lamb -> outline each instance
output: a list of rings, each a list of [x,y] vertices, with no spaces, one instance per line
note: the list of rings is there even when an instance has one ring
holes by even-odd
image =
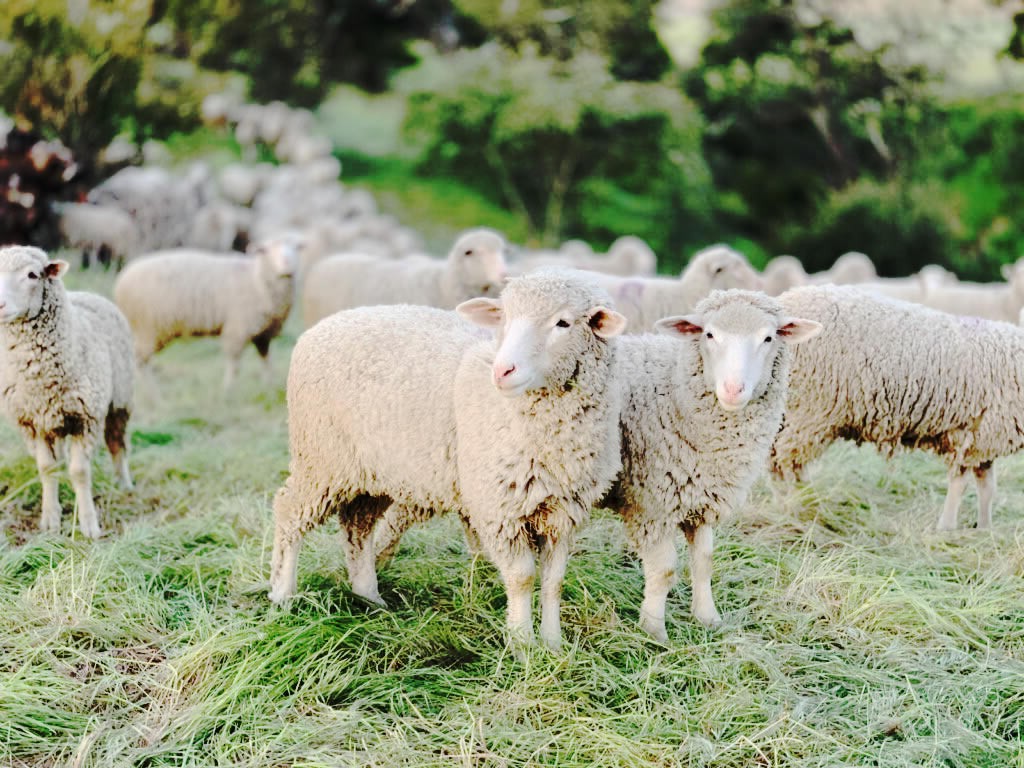
[[[253,245],[248,254],[228,255],[193,249],[174,249],[150,254],[133,261],[119,276],[114,287],[115,300],[128,319],[135,336],[135,354],[140,365],[146,364],[154,354],[176,338],[186,336],[220,336],[226,360],[223,388],[230,391],[236,380],[242,351],[250,341],[262,358],[265,380],[270,381],[269,348],[271,340],[279,334],[293,303],[294,285],[302,244],[294,235],[286,235]]]
[[[821,332],[820,323],[787,315],[777,300],[755,291],[716,291],[698,304],[693,314],[663,318],[654,325],[664,335],[648,334],[623,338],[618,342],[624,395],[621,414],[623,471],[604,504],[622,515],[628,543],[642,558],[646,586],[640,613],[641,627],[658,641],[666,644],[665,611],[668,592],[677,579],[676,531],[682,529],[688,542],[692,585],[692,612],[697,620],[710,627],[722,621],[711,593],[711,564],[714,524],[743,505],[753,484],[766,467],[772,441],[781,424],[786,395],[791,347]]]
[[[479,330],[449,311],[408,305],[367,307],[336,313],[303,333],[294,349],[288,383],[290,476],[274,500],[275,529],[270,599],[278,604],[295,594],[297,553],[303,534],[335,512],[340,516],[349,575],[354,593],[381,604],[374,565],[373,528],[390,503],[407,510],[454,511],[467,520],[503,576],[508,594],[508,625],[514,638],[530,639],[533,633],[530,604],[537,548],[542,568],[542,637],[549,646],[558,646],[560,588],[573,531],[586,519],[591,505],[606,491],[619,468],[619,395],[612,338],[622,331],[624,318],[606,307],[608,295],[575,273],[543,272],[511,280],[499,299],[478,298],[460,305],[458,312],[479,325],[497,330],[497,341],[480,337]]]
[[[5,413],[18,427],[36,460],[42,486],[41,530],[59,532],[61,517],[56,467],[67,441],[69,475],[75,494],[75,506],[82,534],[92,539],[101,536],[101,529],[92,493],[91,464],[101,432],[111,454],[119,483],[126,488],[133,487],[127,460],[127,424],[132,410],[133,369],[131,332],[124,317],[110,301],[93,294],[65,291],[61,278],[69,266],[65,261],[50,261],[45,252],[33,247],[13,246],[0,249],[0,342],[5,353],[0,357],[0,385]]]
[[[104,248],[108,249],[110,261],[119,269],[137,253],[139,234],[133,218],[119,208],[81,203],[68,203],[60,206],[60,220],[59,227],[63,240],[69,247],[82,250],[82,267],[88,268],[91,255],[96,254],[98,261]]]
[[[497,295],[507,276],[504,239],[492,230],[480,228],[466,231],[457,239],[446,260],[415,258],[384,260],[363,254],[338,254],[316,261],[304,278],[302,296],[304,319],[307,328],[326,316],[340,310],[364,305],[410,303],[450,309],[474,296]]]
[[[828,333],[819,341],[801,346],[794,355],[792,379],[784,423],[773,447],[771,469],[776,476],[788,480],[801,480],[804,468],[838,438],[872,443],[889,455],[902,448],[921,448],[937,454],[949,465],[949,487],[937,528],[954,529],[968,472],[976,474],[979,492],[978,528],[989,527],[996,478],[991,471],[993,460],[1024,448],[1024,434],[1019,415],[1024,405],[1024,369],[1024,333],[1017,326],[971,317],[958,317],[917,305],[871,295],[855,288],[822,287],[795,288],[779,298],[786,311],[821,322]]]
[[[712,290],[734,288],[757,289],[761,284],[760,277],[741,253],[722,245],[715,245],[704,249],[695,254],[678,279],[633,277],[627,278],[599,275],[598,279],[612,296],[618,310],[628,318],[630,333],[640,333],[651,330],[659,319],[671,315],[689,311]]]
[[[187,247],[224,253],[232,251],[237,241],[246,239],[252,217],[251,210],[220,200],[209,202],[196,212],[191,230],[184,244]]]

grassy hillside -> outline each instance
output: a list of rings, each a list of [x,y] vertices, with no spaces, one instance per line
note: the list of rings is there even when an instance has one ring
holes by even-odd
[[[23,766],[501,766],[932,766],[1024,768],[1024,460],[1004,461],[993,531],[933,532],[946,479],[940,461],[918,454],[885,462],[870,450],[838,445],[819,463],[808,485],[774,498],[765,484],[745,512],[719,530],[714,589],[726,626],[710,632],[688,618],[689,588],[681,583],[670,598],[670,648],[655,646],[635,629],[643,579],[636,559],[623,550],[621,525],[609,513],[596,512],[570,560],[564,596],[565,651],[557,655],[538,649],[519,663],[506,650],[502,637],[504,593],[493,567],[468,558],[458,524],[442,518],[412,531],[380,581],[390,612],[369,607],[348,592],[336,523],[312,533],[299,558],[299,596],[289,610],[274,608],[265,597],[271,534],[270,500],[287,469],[286,415],[281,385],[268,392],[259,382],[254,353],[247,353],[240,390],[227,401],[220,396],[221,361],[215,340],[175,344],[158,358],[159,391],[146,381],[132,427],[134,492],[114,488],[107,456],[99,462],[97,491],[106,537],[93,544],[72,533],[70,488],[61,482],[66,515],[61,536],[38,534],[39,489],[33,464],[9,425],[0,432],[0,765]],[[298,327],[293,323],[273,350],[280,385]],[[105,292],[111,280],[94,272],[83,282]],[[974,495],[969,493],[963,518],[972,525]]]

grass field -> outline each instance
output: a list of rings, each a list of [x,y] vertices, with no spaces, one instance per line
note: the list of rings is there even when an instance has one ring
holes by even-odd
[[[653,645],[635,628],[643,580],[637,561],[623,549],[621,525],[609,514],[597,511],[569,564],[563,607],[566,648],[557,655],[538,648],[516,662],[502,640],[504,593],[493,567],[468,557],[458,524],[443,518],[413,530],[380,580],[390,612],[361,603],[347,590],[336,524],[309,535],[300,558],[300,595],[288,611],[272,607],[265,597],[271,530],[270,502],[288,467],[283,380],[296,325],[272,349],[281,386],[269,392],[258,382],[254,352],[247,353],[241,387],[229,401],[220,396],[221,358],[215,341],[180,343],[158,357],[160,389],[142,388],[132,429],[134,492],[114,488],[106,454],[98,464],[96,490],[106,537],[93,544],[72,531],[70,487],[61,483],[66,515],[61,536],[38,534],[39,488],[33,464],[9,425],[0,435],[0,766],[303,766],[923,766],[1024,768],[1024,461],[1003,462],[993,531],[933,532],[944,487],[944,467],[931,457],[909,454],[887,463],[870,450],[838,445],[819,463],[808,484],[777,501],[760,485],[748,509],[719,530],[714,589],[726,625],[710,632],[688,618],[689,589],[682,583],[670,599],[670,648]],[[110,278],[90,273],[84,284],[106,292]],[[972,493],[962,518],[973,525]]]

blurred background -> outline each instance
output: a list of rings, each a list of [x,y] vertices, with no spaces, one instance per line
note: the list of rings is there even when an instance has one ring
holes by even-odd
[[[776,253],[795,253],[809,270],[824,269],[847,250],[869,253],[882,275],[903,275],[933,262],[955,270],[962,278],[995,279],[1000,265],[1024,256],[1024,4],[995,0],[455,0],[4,0],[0,13],[0,242],[33,242],[50,248],[59,241],[52,202],[85,200],[86,193],[125,165],[152,163],[172,166],[202,157],[216,168],[243,158],[275,163],[275,155],[257,141],[249,148],[202,110],[209,97],[310,109],[349,187],[371,191],[381,210],[421,233],[429,246],[445,250],[454,231],[487,224],[529,247],[550,247],[574,237],[602,249],[622,234],[640,235],[657,251],[659,271],[676,272],[695,249],[719,240],[734,245],[758,267]]]

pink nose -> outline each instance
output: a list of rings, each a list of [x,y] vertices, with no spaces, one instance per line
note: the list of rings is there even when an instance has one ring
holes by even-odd
[[[493,369],[494,379],[499,382],[511,375],[516,371],[516,366],[513,364],[496,363]]]
[[[728,381],[723,383],[723,390],[725,395],[731,398],[737,398],[744,393],[744,386],[742,382],[730,382]]]

